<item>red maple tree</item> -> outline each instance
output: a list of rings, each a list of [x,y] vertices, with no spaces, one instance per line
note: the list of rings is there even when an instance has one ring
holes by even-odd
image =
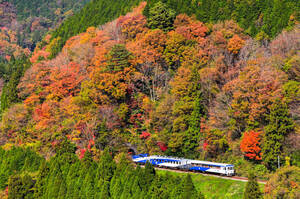
[[[260,146],[259,146],[261,138],[260,137],[261,132],[249,131],[250,132],[245,132],[241,142],[240,147],[241,151],[244,152],[245,157],[246,157],[252,160],[261,160],[261,157],[262,155]]]

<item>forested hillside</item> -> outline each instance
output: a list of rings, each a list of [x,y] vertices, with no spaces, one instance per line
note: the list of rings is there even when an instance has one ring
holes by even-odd
[[[82,8],[89,0],[81,0],[77,1],[71,0],[58,1],[48,0],[1,0],[0,5],[0,58],[5,58],[4,54],[10,56],[15,56],[19,55],[13,51],[19,51],[19,48],[27,48],[30,50],[34,50],[36,43],[41,41],[47,31],[58,26],[66,17],[71,16]]]
[[[244,30],[247,35],[256,36],[260,39],[264,39],[268,40],[274,37],[283,30],[282,29],[287,27],[292,28],[299,19],[300,7],[299,1],[289,0],[274,0],[250,1],[244,0],[240,1],[230,0],[221,0],[217,1],[207,0],[164,0],[160,1],[163,2],[175,11],[176,15],[183,13],[187,14],[190,16],[194,15],[199,21],[206,23],[217,23],[217,22],[231,19],[238,23]],[[101,0],[95,0],[90,3],[76,15],[70,18],[60,27],[53,33],[52,39],[59,39],[58,43],[55,49],[52,50],[52,54],[55,55],[60,51],[68,38],[84,31],[91,26],[99,26],[129,11],[131,7],[142,1],[143,0],[137,0],[123,1],[117,0],[112,2]],[[161,0],[147,0],[148,3],[143,14],[147,17],[149,17],[149,11],[152,6]],[[89,13],[95,13],[92,15]]]
[[[161,175],[157,175],[151,164],[146,164],[145,168],[138,167],[134,168],[124,154],[118,157],[118,163],[113,159],[108,150],[104,150],[99,160],[94,161],[89,153],[80,161],[75,154],[76,147],[65,143],[58,147],[56,155],[47,161],[30,151],[24,151],[19,148],[14,148],[9,151],[0,150],[0,157],[5,157],[6,161],[0,162],[0,172],[1,178],[1,186],[8,186],[7,192],[8,198],[16,199],[23,198],[34,198],[38,199],[47,198],[57,198],[61,199],[68,198],[129,198],[157,198],[161,197],[199,199],[205,198],[195,187],[190,175],[187,175],[183,178],[173,176],[169,174]],[[3,172],[8,170],[11,173]]]
[[[87,30],[87,28],[92,26],[96,27],[104,24],[120,16],[125,14],[131,10],[133,6],[137,6],[141,0],[116,0],[112,1],[100,0],[94,0],[88,4],[79,12],[75,15],[69,18],[57,29],[53,32],[52,36],[52,40],[55,44],[51,50],[51,56],[52,58],[58,54],[64,45],[67,40],[71,37],[83,32]]]
[[[246,33],[252,36],[260,35],[260,36],[264,35],[270,38],[274,38],[277,34],[281,32],[283,28],[289,26],[291,27],[295,22],[299,20],[300,5],[299,1],[289,0],[262,0],[258,1],[250,0],[241,0],[237,1],[233,0],[220,0],[216,1],[206,0],[162,0],[161,2],[168,4],[171,8],[175,10],[177,14],[181,13],[185,13],[189,15],[195,15],[197,19],[205,23],[215,23],[219,21],[229,20],[231,19],[235,21],[244,29]],[[149,9],[156,3],[161,0],[149,0],[144,13],[148,18],[149,14]]]
[[[144,180],[149,178],[150,196],[161,192],[171,197],[175,189],[185,197],[184,190],[178,190],[174,185],[184,183],[170,176],[171,182],[166,177],[156,176],[148,165],[146,170],[129,166],[125,182],[108,152],[118,161],[118,154],[134,152],[167,155],[235,164],[236,175],[246,176],[250,170],[261,178],[267,178],[276,171],[265,191],[266,197],[283,196],[293,198],[298,198],[299,178],[294,171],[299,170],[300,162],[300,105],[300,42],[299,38],[300,30],[297,1],[274,1],[271,7],[259,3],[251,18],[245,12],[251,1],[191,1],[190,6],[200,6],[192,12],[184,1],[146,2],[133,1],[111,2],[96,0],[86,5],[80,12],[69,18],[57,29],[43,38],[30,57],[11,58],[10,65],[0,67],[5,84],[1,98],[0,144],[7,150],[16,145],[37,152],[48,160],[39,170],[38,176],[31,170],[29,176],[17,172],[12,181],[2,180],[2,188],[8,185],[7,194],[23,194],[14,189],[14,182],[32,181],[25,194],[32,194],[37,198],[72,198],[71,194],[75,193],[84,199],[88,193],[98,198],[100,193],[113,198],[119,196],[141,198],[139,194],[145,194]],[[285,7],[281,23],[276,18],[280,12],[275,5]],[[60,152],[59,148],[67,140],[74,144],[62,148],[71,150]],[[195,195],[199,194],[192,184],[186,188]],[[276,185],[275,181],[286,175],[284,182]],[[67,172],[66,167],[74,169],[72,173]],[[86,183],[86,190],[81,188],[82,182]],[[255,20],[261,16],[263,20],[259,23]],[[171,184],[173,189],[161,186]],[[138,182],[140,189],[133,189]],[[148,168],[153,174],[145,174]],[[282,169],[278,170],[278,160]],[[190,181],[190,177],[186,177],[185,181]],[[224,15],[219,14],[223,8]]]

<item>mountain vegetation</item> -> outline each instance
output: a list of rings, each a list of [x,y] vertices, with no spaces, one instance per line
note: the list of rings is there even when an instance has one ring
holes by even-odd
[[[262,198],[262,194],[259,187],[258,183],[256,179],[255,175],[256,174],[250,173],[248,177],[248,181],[246,186],[244,194],[243,199],[258,199]]]
[[[144,11],[144,15],[148,18],[148,26],[154,28],[158,28],[157,25],[152,24],[151,19],[156,16],[151,15],[150,9],[157,5],[154,4],[161,2],[170,7],[173,13],[167,13],[161,12],[163,9],[161,4],[153,11],[161,14],[157,19],[168,17],[169,20],[157,21],[153,23],[160,23],[164,26],[172,26],[172,21],[176,15],[184,13],[190,16],[194,16],[203,23],[217,23],[217,22],[231,19],[236,21],[240,27],[244,29],[246,34],[257,37],[261,40],[269,40],[273,38],[285,28],[292,28],[300,19],[300,4],[298,1],[290,0],[285,0],[283,1],[277,0],[250,1],[242,0],[243,1],[225,0],[216,1],[206,0],[147,0],[147,5]],[[83,32],[90,26],[94,26],[96,27],[112,20],[124,14],[130,10],[132,6],[136,5],[143,1],[141,0],[122,1],[118,0],[111,2],[103,0],[94,0],[85,6],[85,8],[75,15],[71,17],[52,34],[52,39],[59,39],[59,45],[52,52],[53,56],[57,55],[60,51],[65,43],[70,37]],[[95,13],[92,15],[89,13]]]
[[[6,58],[3,54],[17,58],[18,52],[22,49],[33,51],[37,43],[40,42],[47,32],[61,24],[64,19],[78,12],[89,0],[81,0],[77,1],[71,0],[56,1],[48,0],[0,0],[0,7],[0,58]]]
[[[182,179],[157,174],[149,164],[144,169],[131,167],[124,157],[118,160],[119,154],[137,152],[233,163],[237,175],[246,176],[251,169],[259,178],[272,177],[264,193],[272,198],[281,194],[285,197],[297,198],[299,185],[293,171],[299,169],[300,139],[300,74],[299,53],[300,47],[299,2],[290,0],[280,1],[172,1],[115,1],[93,0],[77,13],[68,18],[56,29],[45,36],[36,46],[31,56],[26,58],[29,53],[17,44],[14,32],[9,36],[17,49],[0,62],[1,88],[0,114],[0,144],[5,150],[0,149],[0,163],[1,187],[9,198],[75,198],[137,198],[164,195],[171,198],[176,194],[182,198],[201,198],[202,194],[196,189],[191,176],[187,175]],[[245,193],[257,190],[257,184],[252,176]],[[274,185],[278,175],[282,177],[284,172],[292,175],[283,179],[283,185]],[[24,19],[33,13],[21,7]],[[11,162],[17,162],[17,168],[10,169]],[[9,30],[3,29],[5,37]],[[27,157],[34,159],[28,163]]]
[[[14,148],[7,151],[1,150],[1,156],[5,157],[5,161],[0,162],[1,167],[1,182],[3,187],[8,186],[7,195],[8,199],[35,198],[114,198],[156,198],[163,197],[168,198],[199,199],[204,198],[202,194],[195,187],[189,173],[183,178],[173,176],[168,174],[162,175],[158,175],[150,163],[146,164],[145,168],[138,167],[134,168],[124,155],[118,156],[118,163],[113,159],[108,150],[104,150],[99,160],[94,161],[89,152],[84,158],[79,160],[75,153],[76,147],[65,142],[56,148],[58,152],[50,160],[46,161],[35,153],[19,148]]]

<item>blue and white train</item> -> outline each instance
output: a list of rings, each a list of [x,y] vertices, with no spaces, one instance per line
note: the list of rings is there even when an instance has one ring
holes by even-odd
[[[148,154],[141,154],[137,155],[133,155],[132,157],[133,161],[134,162],[138,164],[144,164],[148,161],[153,165],[159,167],[169,168],[172,169],[176,169],[202,172],[211,173],[229,176],[233,176],[234,174],[234,165],[228,164],[211,162],[205,161],[186,159],[173,157],[163,156],[153,155],[149,156]]]

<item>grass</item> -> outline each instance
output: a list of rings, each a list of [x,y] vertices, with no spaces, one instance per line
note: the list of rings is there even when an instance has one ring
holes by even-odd
[[[244,182],[232,180],[209,176],[204,176],[200,174],[195,173],[191,173],[191,176],[195,186],[197,190],[200,190],[204,195],[206,199],[239,199],[243,198],[243,193],[247,182]],[[178,176],[182,176],[182,177],[187,174],[184,173],[170,172],[170,174]],[[164,174],[169,171],[157,170],[158,175],[159,174]],[[261,191],[263,190],[264,186],[263,184],[260,184]]]

